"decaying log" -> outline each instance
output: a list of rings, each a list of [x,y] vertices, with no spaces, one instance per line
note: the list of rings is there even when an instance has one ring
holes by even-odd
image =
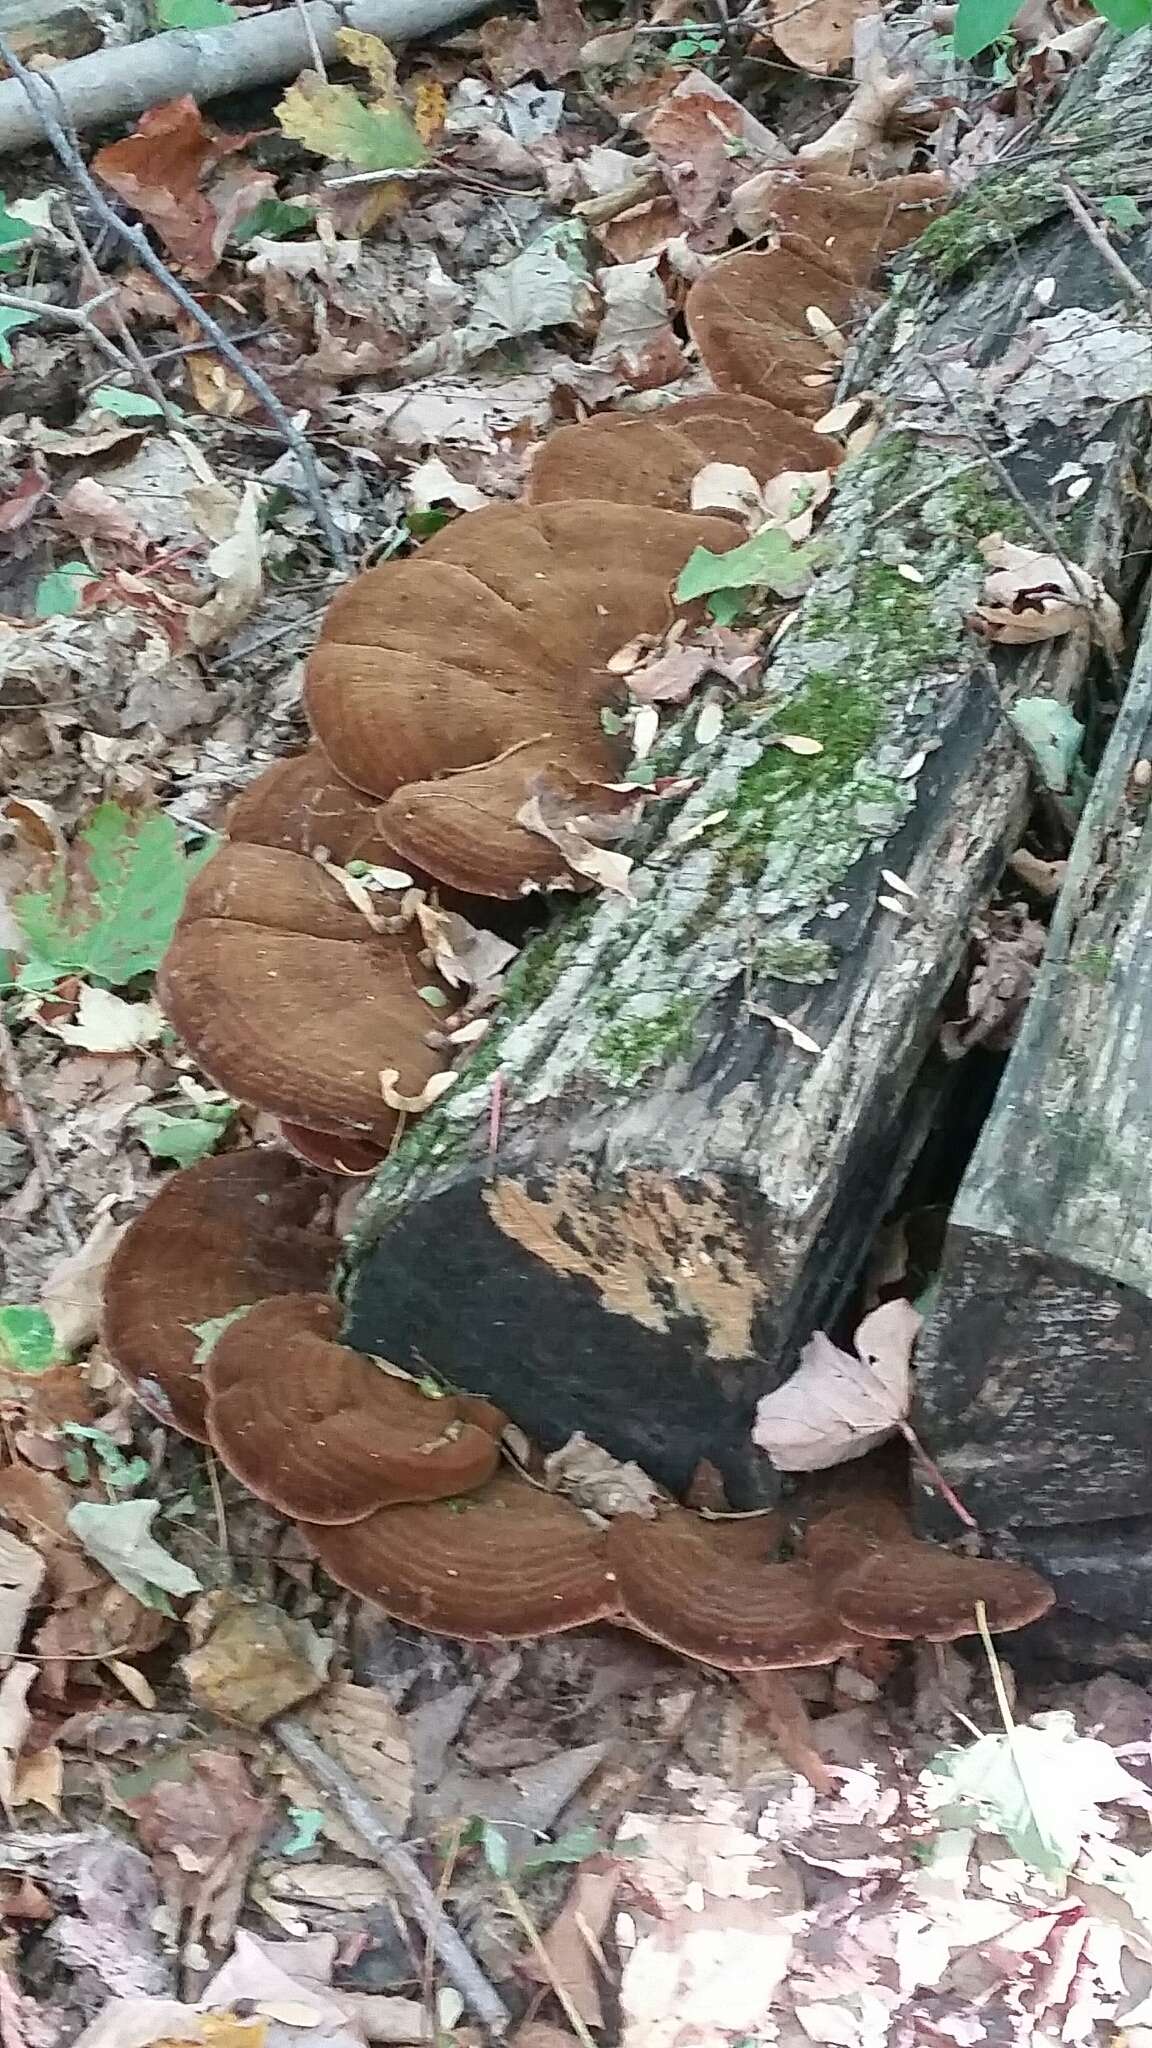
[[[691,722],[658,761],[700,778],[685,802],[652,804],[632,901],[612,896],[576,907],[518,963],[493,1032],[457,1086],[388,1161],[365,1203],[346,1275],[351,1343],[491,1395],[547,1445],[578,1428],[682,1488],[702,1457],[719,1466],[736,1501],[770,1498],[776,1477],[747,1444],[754,1400],[790,1373],[801,1342],[845,1300],[876,1222],[897,1190],[943,1085],[935,1038],[938,1008],[1024,814],[1029,773],[1002,706],[1017,691],[1078,692],[1090,657],[1086,631],[1001,674],[964,623],[982,580],[978,542],[995,529],[1033,538],[934,380],[972,366],[957,403],[975,409],[1034,318],[1070,307],[1115,307],[1118,280],[1061,206],[1060,178],[1099,195],[1146,178],[1152,118],[1144,37],[1099,59],[1033,155],[936,226],[861,349],[859,375],[879,394],[886,427],[872,449],[843,469],[824,541],[826,563],[754,698],[729,712],[720,741],[694,751]],[[1144,415],[1135,405],[1085,413],[1060,431],[1038,417],[1008,458],[1019,489],[1058,520],[1061,543],[1080,562],[1118,574],[1142,509],[1129,488]],[[1053,516],[1047,479],[1089,453],[1090,494]],[[906,917],[882,907],[892,870],[916,893]],[[773,743],[780,734],[818,739],[823,752],[801,757]],[[1021,228],[1001,254],[1005,220]]]
[[[1152,1661],[1152,1407],[1146,1390],[1152,1346],[1152,693],[1152,627],[1146,627],[1121,710],[1078,831],[1038,987],[952,1214],[937,1308],[922,1344],[920,1430],[981,1527],[1012,1532],[1016,1548],[1054,1577],[1061,1608],[1045,1631],[1086,1654]]]
[[[306,5],[248,18],[218,29],[169,31],[126,46],[110,48],[60,64],[52,70],[52,85],[72,128],[81,132],[103,124],[128,120],[165,101],[190,93],[202,105],[216,97],[292,78],[312,64],[313,37],[325,59],[338,57],[337,33],[343,26],[368,31],[395,45],[441,31],[483,11],[488,0],[308,0]],[[18,79],[0,80],[0,156],[35,147],[43,140],[43,130]]]

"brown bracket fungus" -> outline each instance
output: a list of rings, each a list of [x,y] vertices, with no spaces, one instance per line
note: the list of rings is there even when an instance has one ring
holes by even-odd
[[[650,1521],[630,1514],[614,1520],[608,1534],[608,1557],[616,1578],[621,1613],[631,1627],[689,1658],[730,1672],[807,1667],[837,1660],[853,1646],[855,1639],[828,1601],[826,1585],[807,1564],[770,1562],[772,1523],[711,1521],[684,1509],[668,1509]]]
[[[827,338],[832,327],[846,337],[855,321],[875,305],[875,298],[833,271],[781,247],[767,252],[746,251],[718,263],[691,286],[684,309],[689,331],[717,386],[723,391],[766,397],[802,418],[816,419],[828,409],[838,372],[838,359]]]
[[[707,463],[721,462],[746,467],[761,484],[786,471],[815,471],[835,467],[842,457],[839,444],[763,398],[716,395],[679,401],[647,414],[605,413],[553,431],[534,454],[526,496],[535,505],[579,495],[634,505],[684,511],[689,508],[693,480]]]
[[[735,215],[741,230],[753,238],[772,230],[785,248],[853,282],[868,283],[879,263],[912,241],[947,204],[952,193],[948,179],[938,173],[914,173],[873,182],[790,166],[769,168],[746,181],[735,195]]]
[[[599,502],[570,502],[533,507],[516,504],[463,515],[408,560],[385,564],[357,578],[333,601],[307,672],[306,703],[312,728],[337,773],[384,800],[379,825],[400,856],[454,889],[512,899],[527,889],[572,884],[571,873],[556,847],[516,822],[536,780],[554,765],[590,782],[615,780],[621,762],[600,728],[600,710],[617,689],[605,665],[615,651],[638,633],[660,633],[672,620],[671,585],[696,545],[726,550],[739,537],[731,521]]]
[[[354,788],[335,772],[319,744],[313,743],[303,752],[272,764],[251,782],[230,807],[226,830],[231,841],[252,843],[308,855],[321,852],[340,866],[354,860],[395,867],[397,856],[379,827],[380,801]]]
[[[259,1497],[286,1515],[324,1524],[355,1523],[383,1506],[440,1499],[477,1488],[493,1477],[500,1459],[496,1436],[467,1417],[466,1405],[449,1394],[439,1398],[339,1342],[341,1307],[331,1296],[304,1293],[274,1297],[250,1309],[221,1333],[206,1364],[209,1439],[224,1465]]]
[[[196,1358],[204,1345],[203,1326],[271,1296],[326,1287],[338,1246],[320,1222],[327,1203],[325,1184],[283,1153],[255,1149],[207,1159],[174,1175],[133,1222],[115,1250],[105,1278],[103,1336],[115,1363],[148,1411],[196,1440],[207,1441],[203,1371]]]
[[[430,985],[444,992],[435,972],[420,963],[420,932],[377,932],[333,877],[303,855],[251,844],[228,843],[195,879],[159,976],[158,991],[163,1009],[206,1073],[238,1099],[319,1132],[352,1133],[387,1146],[396,1128],[398,1112],[383,1099],[381,1072],[395,1069],[397,1092],[417,1098],[446,1062],[424,1042],[434,1015],[418,991]]]
[[[353,1525],[335,1528],[301,1525],[320,1563],[337,1582],[376,1603],[395,1619],[466,1640],[515,1638],[555,1633],[613,1616],[616,1592],[607,1564],[605,1536],[572,1504],[505,1468],[479,1492],[448,1502],[384,1509]]]

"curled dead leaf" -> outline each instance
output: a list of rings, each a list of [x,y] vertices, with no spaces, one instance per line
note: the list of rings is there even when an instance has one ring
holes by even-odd
[[[395,1111],[410,1114],[417,1114],[430,1107],[455,1083],[457,1076],[453,1071],[442,1071],[432,1075],[418,1095],[405,1095],[395,1087],[400,1077],[399,1070],[390,1068],[380,1071],[381,1094],[386,1105]]]
[[[1116,654],[1123,643],[1123,623],[1119,609],[1096,575],[1062,557],[1013,543],[997,533],[979,543],[989,569],[979,603],[969,619],[974,628],[999,645],[1025,645],[1058,638],[1087,622],[1105,649]]]

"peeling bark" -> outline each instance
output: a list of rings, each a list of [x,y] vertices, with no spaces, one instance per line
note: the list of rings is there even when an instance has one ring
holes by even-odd
[[[1078,693],[1090,658],[1086,633],[999,673],[963,623],[982,580],[978,541],[996,528],[1034,540],[998,479],[958,430],[925,366],[974,363],[972,402],[1037,312],[1117,303],[1117,279],[1065,216],[952,285],[915,262],[864,339],[855,378],[879,393],[887,426],[871,450],[841,470],[821,573],[752,701],[731,712],[715,746],[693,752],[689,724],[660,760],[701,778],[680,808],[654,803],[640,850],[639,902],[605,899],[570,912],[517,966],[494,1032],[455,1089],[382,1170],[363,1210],[347,1274],[350,1342],[492,1396],[547,1445],[578,1428],[681,1488],[702,1457],[719,1466],[737,1503],[772,1498],[776,1475],[747,1439],[755,1400],[792,1371],[800,1343],[845,1300],[876,1222],[899,1187],[947,1078],[935,1046],[937,1011],[1023,817],[1029,774],[1002,707],[1015,692]],[[1042,420],[1008,459],[1019,488],[1048,513],[1048,477],[1092,443],[1094,490],[1060,518],[1061,544],[1080,561],[1115,574],[1144,508],[1128,489],[1145,422],[1135,406],[1055,432]],[[1138,39],[1095,67],[1092,104],[1104,151],[1111,104],[1131,113],[1142,62]],[[1073,135],[1046,137],[1036,154],[1049,179],[1073,156],[1085,184],[1085,110]],[[917,892],[906,919],[877,905],[886,867]],[[773,744],[780,733],[818,738],[822,754],[800,758]],[[496,1075],[503,1099],[498,1153],[488,1156],[489,1112]],[[805,1052],[768,1015],[785,1018],[820,1048]],[[1152,138],[1152,96],[1143,93],[1143,150]],[[1058,280],[1052,301],[1032,289],[1047,276]]]

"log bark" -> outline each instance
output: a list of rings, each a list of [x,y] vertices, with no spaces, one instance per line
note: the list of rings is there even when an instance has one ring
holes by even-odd
[[[736,1503],[772,1498],[777,1476],[748,1443],[755,1400],[792,1371],[801,1342],[844,1303],[875,1225],[899,1187],[949,1079],[935,1047],[937,1010],[1024,816],[1029,774],[1003,710],[1013,692],[1078,693],[1090,658],[1085,634],[1000,672],[964,624],[983,575],[977,542],[998,527],[1028,540],[1018,509],[963,433],[929,373],[972,365],[962,402],[973,406],[1039,310],[1115,305],[1118,280],[1062,209],[1061,178],[1099,195],[1146,179],[1152,128],[1146,38],[1103,53],[1036,152],[935,226],[863,343],[856,375],[877,391],[888,426],[870,451],[843,471],[823,538],[827,562],[752,701],[730,711],[719,742],[694,751],[689,726],[659,759],[700,778],[682,806],[652,805],[634,903],[608,897],[572,911],[518,963],[493,1033],[454,1091],[387,1164],[365,1203],[346,1272],[351,1342],[494,1397],[546,1445],[580,1429],[682,1489],[701,1458],[718,1466]],[[1020,488],[1049,513],[1047,479],[1069,458],[1092,453],[1093,491],[1059,516],[1062,546],[1088,566],[1116,568],[1142,512],[1126,485],[1145,426],[1140,406],[1058,430],[1037,418],[1007,459]],[[905,918],[878,905],[892,870],[916,893]],[[773,744],[778,733],[818,738],[822,754],[802,759]]]
[[[1062,1600],[1044,1638],[1082,1658],[1152,1663],[1152,1409],[1145,1395],[1152,1326],[1152,625],[1146,625],[1123,704],[1081,821],[1036,993],[951,1216],[937,1307],[921,1347],[919,1431],[981,1526],[997,1533],[996,1548],[1027,1557],[1053,1578]],[[937,1525],[939,1506],[926,1495],[921,1519]]]
[[[307,0],[307,5],[250,18],[219,29],[169,31],[127,46],[107,49],[55,66],[51,79],[72,127],[81,132],[106,124],[127,121],[168,100],[190,93],[202,106],[211,99],[292,78],[310,66],[313,57],[304,18],[308,17],[323,57],[337,60],[336,32],[344,26],[368,31],[395,45],[448,28],[485,11],[489,0]],[[18,80],[0,81],[0,156],[35,147],[44,139],[41,127]]]

